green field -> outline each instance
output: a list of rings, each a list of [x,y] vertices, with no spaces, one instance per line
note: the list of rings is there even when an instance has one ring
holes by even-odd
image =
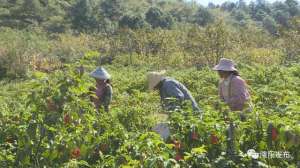
[[[15,84],[3,82],[0,93],[1,129],[0,143],[1,145],[0,164],[5,167],[49,167],[137,167],[179,167],[257,167],[271,166],[276,167],[295,167],[299,159],[300,117],[300,69],[298,64],[288,67],[268,67],[239,65],[242,77],[246,79],[249,86],[255,108],[249,115],[249,119],[242,123],[234,112],[229,112],[230,120],[235,126],[233,139],[228,140],[228,133],[229,121],[224,119],[224,113],[228,112],[228,107],[219,101],[217,93],[218,77],[216,73],[207,67],[200,70],[194,68],[182,69],[171,69],[167,70],[168,75],[174,77],[185,84],[191,91],[200,106],[204,111],[204,118],[202,122],[189,108],[168,112],[161,109],[158,94],[147,91],[145,75],[149,68],[137,67],[105,66],[112,75],[112,83],[114,90],[114,95],[110,114],[103,111],[96,112],[88,97],[88,87],[94,85],[94,81],[88,75],[96,66],[91,59],[84,58],[76,63],[65,66],[65,68],[49,74],[38,72],[34,72],[29,75],[30,80],[19,81]],[[258,152],[268,151],[283,152],[289,153],[290,158],[276,158],[260,157],[257,161],[246,154],[249,149],[253,149]],[[151,131],[152,126],[162,121],[170,124],[171,134],[168,140],[163,141],[158,134]],[[75,70],[80,61],[85,67],[85,72],[82,76]],[[50,108],[47,104],[47,99],[52,99],[55,103],[55,107]],[[274,137],[270,131],[271,124],[279,134]],[[67,114],[70,118],[66,119]]]

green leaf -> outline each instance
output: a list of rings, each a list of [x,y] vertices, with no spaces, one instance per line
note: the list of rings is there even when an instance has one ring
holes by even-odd
[[[205,150],[205,146],[200,146],[202,147],[194,148],[193,148],[191,152],[197,154],[201,155],[202,154],[207,153],[206,148]]]

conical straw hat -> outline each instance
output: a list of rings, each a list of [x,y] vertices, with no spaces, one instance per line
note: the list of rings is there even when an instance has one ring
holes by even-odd
[[[90,72],[90,76],[95,78],[98,79],[104,80],[112,78],[111,77],[111,75],[102,67],[98,67],[96,70],[91,73]]]
[[[147,74],[147,78],[149,86],[149,90],[154,90],[154,88],[164,77],[164,75],[166,71],[161,71],[159,72],[150,72]]]

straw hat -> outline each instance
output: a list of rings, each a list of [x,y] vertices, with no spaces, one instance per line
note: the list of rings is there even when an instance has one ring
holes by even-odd
[[[102,67],[98,67],[97,69],[90,73],[90,76],[97,79],[106,80],[111,78],[111,75]]]
[[[221,58],[221,59],[218,65],[216,65],[213,69],[213,70],[220,71],[237,71],[237,70],[234,66],[234,62],[232,60],[224,58]]]
[[[147,74],[147,78],[149,86],[149,90],[154,90],[154,88],[164,77],[165,71],[162,71],[158,72],[150,72]]]

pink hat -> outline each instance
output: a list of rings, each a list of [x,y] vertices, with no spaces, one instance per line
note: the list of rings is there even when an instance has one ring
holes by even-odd
[[[221,58],[221,59],[218,65],[216,65],[213,69],[213,70],[220,71],[237,71],[237,70],[234,66],[234,62],[232,60],[224,58]]]

